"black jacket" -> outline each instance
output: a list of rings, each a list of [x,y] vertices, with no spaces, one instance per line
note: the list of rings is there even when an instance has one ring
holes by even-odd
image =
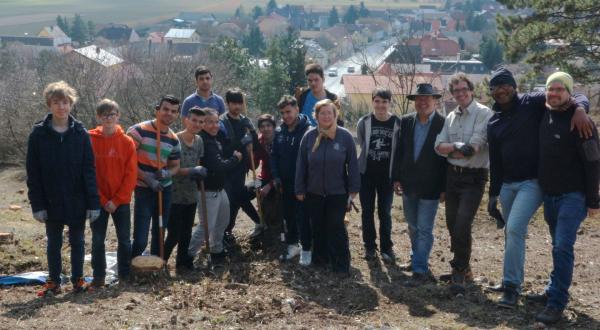
[[[303,136],[310,127],[308,122],[308,118],[303,114],[299,114],[298,122],[292,132],[288,131],[288,127],[284,122],[276,131],[271,152],[271,171],[274,178],[279,178],[287,189],[293,191],[294,187],[296,167],[299,146]]]
[[[397,146],[396,147],[394,165],[392,172],[392,178],[394,182],[398,181],[401,183],[404,193],[411,195],[415,195],[419,198],[426,199],[438,199],[441,193],[445,191],[446,172],[447,164],[446,158],[438,155],[434,149],[434,144],[437,136],[441,131],[444,125],[445,119],[443,116],[436,112],[433,118],[422,149],[416,162],[413,160],[414,140],[414,130],[416,119],[416,113],[409,114],[402,117]]]
[[[225,157],[223,155],[223,148],[217,138],[210,135],[203,131],[200,134],[203,140],[204,146],[204,155],[201,162],[203,166],[207,168],[208,174],[205,180],[205,189],[213,191],[218,191],[223,189],[227,175],[231,170],[239,164],[238,160],[235,156]]]
[[[28,195],[33,212],[46,210],[48,214],[47,222],[78,226],[85,225],[86,210],[100,210],[100,204],[96,181],[96,175],[93,152],[89,136],[82,123],[69,116],[69,129],[62,134],[55,131],[51,126],[52,114],[48,114],[44,120],[35,124],[29,137],[26,161]]]
[[[239,120],[232,119],[228,115],[228,113],[224,113],[220,117],[224,129],[220,130],[223,134],[218,135],[222,144],[224,157],[230,157],[234,151],[238,151],[243,154],[242,161],[237,164],[236,171],[241,171],[245,173],[250,169],[250,159],[248,154],[248,150],[241,145],[241,140],[246,133],[249,132],[253,138],[253,148],[256,149],[260,147],[258,140],[258,136],[254,127],[251,121],[248,117],[241,115]]]

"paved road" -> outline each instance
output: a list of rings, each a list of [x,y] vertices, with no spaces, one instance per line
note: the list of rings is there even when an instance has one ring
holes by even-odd
[[[337,62],[326,68],[325,88],[341,97],[345,96],[343,87],[340,83],[342,76],[346,74],[361,74],[361,65],[366,62],[369,67],[376,68],[381,64],[389,52],[390,51],[390,47],[396,39],[391,39],[373,43],[367,47],[364,52],[357,52],[348,58]],[[335,77],[329,77],[327,73],[330,68],[336,68],[339,74]],[[355,73],[347,73],[348,67],[354,67]]]

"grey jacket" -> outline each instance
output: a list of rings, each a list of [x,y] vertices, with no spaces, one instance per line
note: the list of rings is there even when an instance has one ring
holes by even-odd
[[[310,129],[303,137],[300,144],[296,168],[295,191],[296,195],[303,195],[309,193],[323,196],[330,195],[338,195],[352,193],[358,193],[360,189],[360,176],[356,154],[356,146],[350,132],[344,128],[338,126],[334,140],[323,138],[319,146],[313,153],[312,149],[318,135],[318,130],[315,128]]]
[[[364,116],[357,122],[357,139],[361,149],[358,159],[359,169],[361,174],[366,173],[367,163],[367,157],[369,150],[371,131],[371,127],[372,113]],[[392,177],[392,170],[394,163],[397,141],[399,136],[398,132],[400,129],[400,118],[395,115],[391,115],[395,120],[393,131],[392,139],[390,163],[388,177]]]

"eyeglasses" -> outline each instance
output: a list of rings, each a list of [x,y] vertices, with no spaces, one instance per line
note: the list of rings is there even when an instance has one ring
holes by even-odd
[[[105,119],[111,119],[115,118],[118,114],[119,113],[113,112],[110,113],[101,115],[102,118]]]

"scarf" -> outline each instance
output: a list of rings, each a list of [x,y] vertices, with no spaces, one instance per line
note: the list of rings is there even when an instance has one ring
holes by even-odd
[[[337,128],[337,124],[335,120],[334,119],[334,123],[328,128],[317,127],[319,133],[316,139],[312,149],[312,153],[313,151],[314,153],[319,146],[322,139],[323,138],[327,138],[334,141],[335,137]]]

